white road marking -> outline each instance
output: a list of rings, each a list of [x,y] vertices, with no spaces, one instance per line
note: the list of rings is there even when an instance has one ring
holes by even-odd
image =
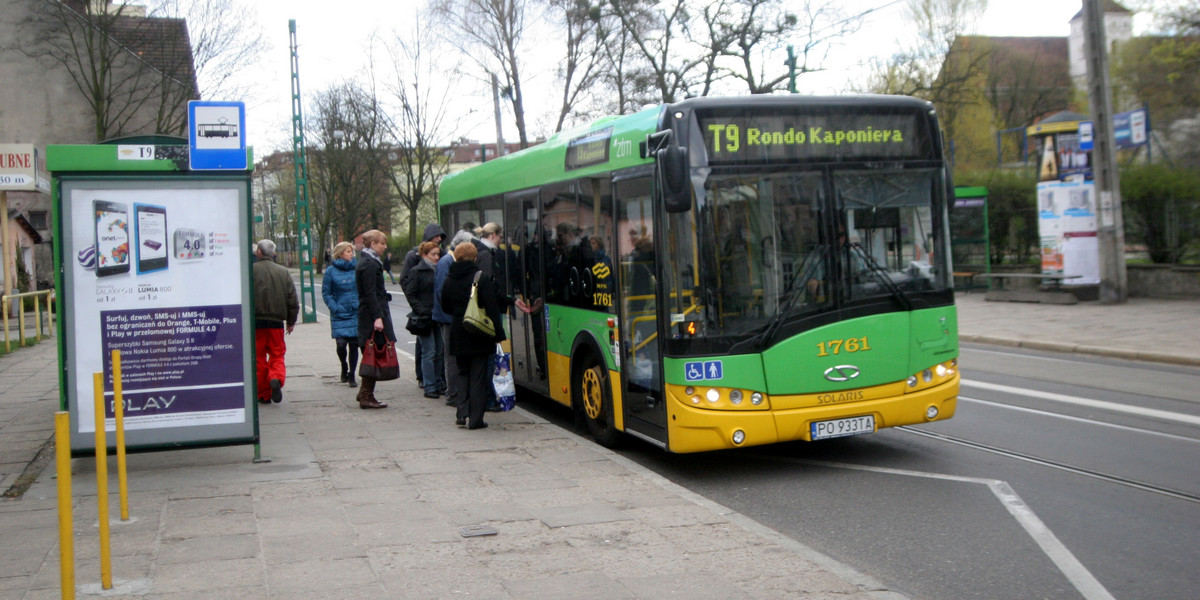
[[[1116,424],[1058,413],[1001,403],[966,397],[959,395],[958,400],[991,406],[997,408],[1029,413],[1105,427],[1166,438],[1174,440],[1195,443],[1200,443],[1200,439],[1139,428]]]
[[[956,476],[944,474],[813,460],[764,457],[772,460],[854,470],[986,485],[1076,589],[1088,600],[1116,600],[1106,589],[1066,547],[1023,501],[1007,482],[999,480]]]
[[[1128,414],[1193,425],[1200,426],[1200,416],[1196,416],[1161,410],[1077,397],[1054,393],[963,379],[960,384],[964,386],[1070,404],[1121,413]]]

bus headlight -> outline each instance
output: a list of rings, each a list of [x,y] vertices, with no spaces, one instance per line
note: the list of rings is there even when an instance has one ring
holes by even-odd
[[[763,404],[764,397],[762,393],[758,392],[754,392],[751,396],[751,403],[756,406]]]
[[[737,405],[741,403],[743,399],[743,392],[739,389],[735,389],[730,391],[729,399],[732,404]]]
[[[735,445],[741,445],[745,440],[745,432],[739,429],[734,431],[732,435],[732,440]]]
[[[932,405],[927,408],[925,415],[927,420],[932,420],[936,419],[939,413],[939,410],[937,406],[932,406]]]
[[[717,403],[720,399],[720,391],[715,388],[710,388],[705,395],[707,400],[711,403]]]
[[[952,359],[924,369],[907,377],[905,381],[909,391],[916,391],[925,389],[933,386],[940,385],[957,376],[957,359]]]

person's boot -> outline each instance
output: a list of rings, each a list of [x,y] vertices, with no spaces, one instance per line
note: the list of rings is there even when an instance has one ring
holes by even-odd
[[[340,382],[346,383],[352,378],[348,376],[348,371],[347,366],[344,361],[341,365],[341,369]]]
[[[343,381],[347,382],[349,387],[358,387],[358,384],[355,378],[354,368],[349,368],[347,376]]]
[[[375,388],[376,380],[363,377],[361,381],[357,399],[361,409],[377,409],[386,408],[387,404],[378,402],[375,398],[373,393]]]

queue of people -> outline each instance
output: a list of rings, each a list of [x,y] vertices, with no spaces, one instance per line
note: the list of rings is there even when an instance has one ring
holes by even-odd
[[[505,293],[511,251],[499,247],[503,238],[501,226],[491,222],[476,230],[469,222],[451,240],[443,256],[442,243],[447,236],[439,224],[426,226],[422,242],[406,255],[400,282],[411,309],[403,325],[417,337],[415,364],[418,383],[427,399],[446,397],[446,404],[455,408],[455,424],[470,429],[485,429],[484,412],[497,409],[491,374],[495,366],[496,344],[506,339],[501,316],[513,303]],[[354,244],[341,241],[329,252],[330,258],[323,280],[322,296],[330,315],[330,330],[340,365],[340,382],[358,388],[357,400],[361,409],[383,409],[389,405],[376,397],[377,380],[359,369],[359,354],[371,339],[377,345],[397,341],[385,283],[391,277],[386,233],[373,229],[361,235],[363,247],[357,259]],[[497,326],[494,335],[483,335],[463,329],[462,322],[468,303],[476,299]],[[273,390],[282,386],[271,381],[259,395],[271,403]],[[264,384],[272,376],[264,375]]]
[[[500,409],[491,375],[496,371],[497,344],[506,340],[502,317],[514,306],[531,315],[541,310],[540,277],[525,276],[522,265],[536,258],[545,247],[551,250],[546,266],[551,300],[571,303],[571,278],[580,265],[603,264],[593,283],[603,290],[610,290],[613,267],[601,237],[589,237],[571,221],[562,221],[547,231],[542,243],[528,243],[519,256],[504,241],[502,226],[492,222],[478,228],[467,222],[443,250],[446,232],[438,223],[426,226],[422,241],[407,253],[399,280],[411,310],[402,324],[416,337],[414,368],[425,398],[436,399],[445,396],[445,404],[455,408],[455,424],[472,429],[485,428],[484,413]],[[324,275],[322,295],[330,314],[330,325],[341,370],[340,381],[358,389],[357,401],[362,409],[380,409],[389,406],[376,397],[377,378],[364,374],[359,364],[360,353],[371,339],[376,347],[397,341],[385,282],[391,278],[387,235],[374,229],[362,234],[363,248],[356,260],[354,244],[342,241],[331,250],[329,266]],[[496,326],[493,334],[483,334],[465,329],[462,325],[467,306],[475,300]],[[281,396],[283,377],[263,372],[259,398],[269,403]],[[652,246],[644,230],[629,230],[633,252],[649,259]],[[533,327],[539,376],[543,376],[544,331]],[[294,315],[283,314],[283,326],[294,322]],[[508,292],[519,287],[524,293],[515,299]]]

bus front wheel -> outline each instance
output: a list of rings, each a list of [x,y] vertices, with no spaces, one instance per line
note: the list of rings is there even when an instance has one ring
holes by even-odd
[[[579,387],[583,411],[589,432],[598,443],[606,447],[616,446],[621,433],[615,428],[613,414],[614,409],[610,391],[608,374],[602,365],[594,364],[581,372]]]

